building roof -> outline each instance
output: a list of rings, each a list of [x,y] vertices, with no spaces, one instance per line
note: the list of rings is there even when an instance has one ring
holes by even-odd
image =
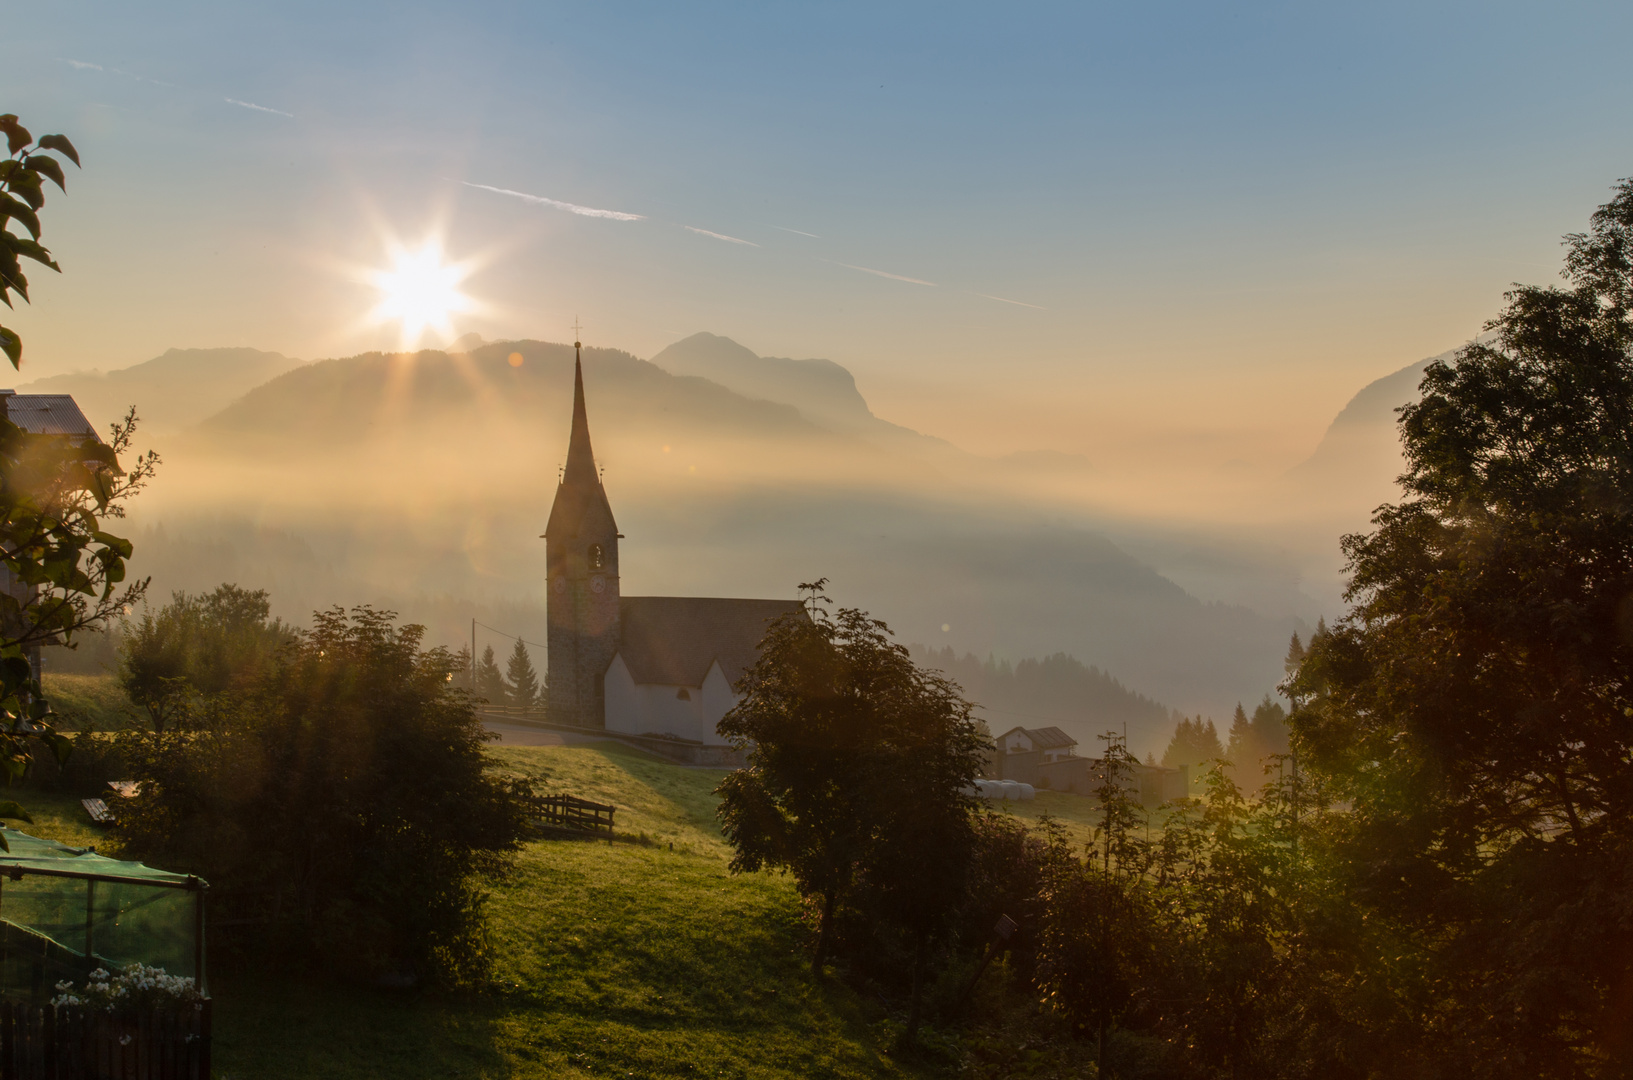
[[[636,683],[694,687],[701,686],[712,664],[718,660],[727,681],[734,683],[756,660],[769,622],[779,616],[805,611],[799,600],[778,600],[671,597],[623,597],[620,602],[620,644],[618,650]]]
[[[1068,735],[1060,728],[1052,726],[1035,729],[1027,729],[1028,734],[1032,741],[1035,748],[1044,750],[1069,748],[1077,746],[1077,740]]]
[[[32,434],[53,434],[97,438],[96,430],[80,409],[70,394],[18,394],[11,390],[0,390],[0,401],[4,407],[4,415],[13,423]]]
[[[1004,739],[1018,732],[1023,734],[1031,743],[1033,750],[1046,750],[1074,748],[1078,742],[1058,727],[1052,726],[1035,729],[1028,729],[1019,725],[1001,734],[998,739]]]
[[[608,532],[616,534],[616,524],[596,467],[588,429],[581,361],[575,360],[574,403],[567,459],[546,528],[545,537],[559,541],[583,534],[588,524],[592,533]]]

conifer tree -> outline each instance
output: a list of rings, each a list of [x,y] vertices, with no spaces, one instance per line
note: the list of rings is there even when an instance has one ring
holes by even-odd
[[[519,637],[507,662],[507,694],[511,704],[523,708],[530,708],[539,704],[541,696],[539,681],[525,644]]]
[[[1204,776],[1214,763],[1225,756],[1214,722],[1199,715],[1194,719],[1182,718],[1176,726],[1175,732],[1162,758],[1162,766],[1169,768],[1189,767],[1190,772],[1190,786],[1193,794],[1204,790]]]
[[[496,662],[495,654],[491,646],[486,646],[476,671],[477,696],[485,699],[489,704],[500,705],[508,704],[509,700],[508,688]]]
[[[1240,766],[1245,760],[1253,739],[1252,724],[1240,701],[1234,711],[1232,724],[1227,736],[1225,756],[1234,764]]]

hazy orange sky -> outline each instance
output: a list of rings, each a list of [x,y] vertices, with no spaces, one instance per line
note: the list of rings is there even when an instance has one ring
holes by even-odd
[[[464,286],[479,308],[455,319],[455,332],[568,341],[577,316],[587,341],[648,355],[701,328],[732,337],[763,355],[824,356],[849,366],[878,414],[987,453],[1044,447],[1085,453],[1110,469],[1156,455],[1200,469],[1281,469],[1307,453],[1337,410],[1365,382],[1466,340],[1495,312],[1509,283],[1555,279],[1561,233],[1578,229],[1628,166],[1633,75],[1620,51],[1633,19],[1626,5],[1414,4],[1365,5],[795,5],[285,4],[257,7],[86,2],[9,8],[0,108],[75,139],[86,165],[45,208],[45,236],[66,274],[37,276],[35,303],[10,321],[25,337],[27,379],[76,368],[128,366],[174,346],[249,345],[310,359],[397,345],[396,328],[366,322],[377,298],[361,274],[386,262],[391,245],[439,238],[449,258],[474,267]]]

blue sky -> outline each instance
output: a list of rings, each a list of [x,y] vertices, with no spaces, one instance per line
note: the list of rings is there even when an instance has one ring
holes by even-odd
[[[1361,384],[1472,335],[1512,281],[1554,278],[1562,233],[1580,228],[1617,178],[1633,173],[1633,68],[1624,61],[1633,8],[1624,4],[1127,5],[701,4],[21,4],[7,1],[0,109],[75,138],[87,166],[47,208],[45,239],[64,262],[18,319],[36,373],[131,364],[173,346],[254,345],[312,359],[391,344],[388,330],[363,323],[373,297],[355,271],[383,263],[387,236],[413,242],[437,230],[450,257],[479,262],[466,289],[486,306],[458,329],[563,340],[577,315],[589,340],[649,356],[677,337],[707,328],[770,355],[828,356],[850,366],[880,413],[989,451],[1052,446],[1109,460],[1162,445],[1205,458],[1228,453],[1267,466],[1292,460]],[[586,216],[469,186],[474,183],[642,217],[637,222]]]

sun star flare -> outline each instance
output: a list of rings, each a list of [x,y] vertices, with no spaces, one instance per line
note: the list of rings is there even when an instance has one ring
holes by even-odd
[[[391,268],[371,272],[368,280],[382,295],[370,316],[377,323],[395,322],[400,324],[402,344],[405,348],[415,346],[429,329],[446,339],[453,338],[452,316],[474,310],[475,303],[458,288],[471,271],[466,264],[445,262],[441,244],[428,240],[417,250],[399,249],[393,250]]]

